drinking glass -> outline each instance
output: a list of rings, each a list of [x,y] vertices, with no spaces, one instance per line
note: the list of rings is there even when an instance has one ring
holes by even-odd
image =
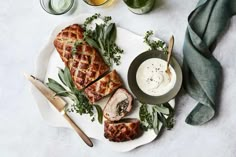
[[[55,15],[60,15],[65,13],[69,11],[72,7],[74,3],[74,0],[40,0],[40,3],[43,9],[48,13]]]
[[[155,0],[123,0],[126,4],[128,6],[129,10],[136,14],[143,14],[147,13],[151,11],[155,3]]]
[[[83,0],[84,2],[91,6],[101,6],[108,5],[114,0]]]

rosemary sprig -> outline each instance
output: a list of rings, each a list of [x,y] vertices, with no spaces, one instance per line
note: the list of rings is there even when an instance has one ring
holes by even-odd
[[[47,86],[56,93],[56,95],[69,98],[73,103],[69,106],[67,107],[67,111],[70,112],[75,112],[81,114],[79,115],[85,114],[89,114],[91,118],[91,122],[95,120],[94,115],[94,109],[98,110],[97,111],[98,116],[98,120],[101,124],[102,122],[103,115],[101,107],[98,105],[91,105],[88,100],[81,91],[78,90],[75,86],[72,80],[69,69],[66,66],[65,69],[59,69],[58,76],[63,85],[61,85],[61,84],[54,80],[50,78],[48,78],[48,81]],[[64,86],[66,86],[66,88],[62,87]]]

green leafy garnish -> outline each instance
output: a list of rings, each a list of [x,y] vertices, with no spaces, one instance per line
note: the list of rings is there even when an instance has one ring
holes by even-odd
[[[103,117],[103,112],[100,106],[98,105],[94,105],[97,111],[98,115],[98,120],[102,125]]]
[[[105,60],[107,64],[111,66],[114,62],[117,65],[121,64],[120,63],[121,56],[120,56],[123,52],[123,50],[119,48],[117,44],[115,43],[116,39],[117,32],[115,23],[112,23],[110,22],[112,18],[109,16],[101,17],[100,14],[96,14],[92,16],[87,18],[83,26],[83,27],[85,31],[83,35],[84,35],[84,40],[91,46],[97,49],[101,54]],[[96,24],[96,26],[94,30],[93,30],[87,26],[92,23],[93,19],[94,20],[98,18],[100,18],[102,19],[104,23],[100,24]]]
[[[146,104],[142,104],[142,106],[140,108],[139,113],[139,117],[142,123],[142,128],[145,130],[154,128],[153,127],[153,118],[152,114],[148,111],[148,105]]]
[[[150,48],[150,50],[161,50],[166,54],[168,53],[167,48],[165,45],[165,42],[164,42],[160,40],[152,40],[151,38],[153,34],[153,31],[147,31],[144,38],[144,43],[146,43]]]
[[[74,44],[74,45],[71,52],[72,54],[73,55],[77,53],[77,47],[82,44],[82,41],[76,41]]]
[[[173,127],[174,123],[173,116],[174,118],[174,112],[173,108],[168,104],[170,103],[166,103],[158,105],[148,105],[143,103],[140,108],[139,112],[139,116],[141,123],[141,127],[143,130],[154,129],[155,133],[158,134],[160,130],[159,129],[160,123],[162,123],[165,128],[170,129]]]
[[[94,105],[90,104],[88,100],[81,91],[78,90],[75,86],[72,80],[69,69],[66,66],[64,70],[59,68],[58,76],[61,81],[66,88],[64,88],[61,84],[54,80],[50,78],[48,78],[48,81],[47,86],[56,93],[56,96],[60,96],[69,98],[73,103],[72,105],[68,106],[67,107],[67,111],[70,112],[75,112],[81,114],[79,115],[85,114],[89,114],[91,118],[91,121],[94,121],[94,109],[98,110],[97,111],[98,117],[98,121],[102,124],[103,114],[101,107],[98,105]]]
[[[98,13],[96,13],[90,17],[86,18],[86,19],[82,26],[83,29],[86,30],[87,26],[90,24],[96,19],[100,18],[102,16]]]
[[[89,37],[85,38],[85,41],[91,46],[99,50],[100,48],[96,41],[91,38],[87,38]]]
[[[152,124],[155,134],[156,132],[156,136],[159,132],[159,122],[160,122],[158,118],[158,113],[153,110],[152,114],[153,118],[153,126]]]
[[[62,86],[56,81],[50,78],[48,78],[48,84],[47,82],[48,87],[57,93],[63,91],[65,91],[65,88]]]

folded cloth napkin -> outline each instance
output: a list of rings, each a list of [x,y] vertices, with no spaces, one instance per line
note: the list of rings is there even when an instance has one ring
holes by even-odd
[[[219,35],[224,29],[226,25],[234,14],[236,14],[236,0],[200,0],[197,5],[196,9],[192,11],[188,18],[189,25],[188,25],[185,37],[185,40],[183,48],[184,59],[183,63],[184,83],[184,87],[190,96],[199,102],[196,106],[186,118],[186,123],[193,125],[200,125],[206,123],[214,117],[216,108],[216,98],[220,77],[221,79],[221,67],[220,63],[216,60],[212,54],[212,50],[211,48]]]

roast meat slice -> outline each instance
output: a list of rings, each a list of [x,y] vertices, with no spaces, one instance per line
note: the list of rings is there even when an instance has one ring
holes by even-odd
[[[85,94],[89,100],[91,104],[93,104],[101,99],[106,96],[112,93],[122,85],[122,83],[121,79],[119,75],[116,71],[117,70],[112,70],[112,71],[92,84],[85,89]]]
[[[133,99],[131,95],[127,90],[123,88],[119,88],[113,95],[109,100],[106,105],[104,109],[104,117],[110,121],[118,121],[126,115],[130,111],[132,107],[132,103]]]
[[[118,122],[105,121],[104,126],[104,134],[105,138],[109,139],[110,141],[117,142],[122,142],[132,140],[136,138],[140,135],[140,121],[137,119],[133,119],[129,118],[131,119],[124,119]]]

